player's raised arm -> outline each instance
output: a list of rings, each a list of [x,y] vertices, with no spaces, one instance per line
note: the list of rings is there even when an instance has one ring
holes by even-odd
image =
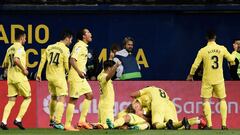
[[[117,69],[121,64],[121,62],[119,61],[115,63],[113,67],[112,67],[110,71],[106,77],[106,81],[110,80],[115,74],[115,73]]]
[[[141,96],[140,91],[136,91],[132,93],[129,95],[133,98],[136,98],[140,96],[140,94]]]

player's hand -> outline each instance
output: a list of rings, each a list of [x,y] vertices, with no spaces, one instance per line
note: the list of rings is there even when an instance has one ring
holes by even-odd
[[[27,69],[24,69],[23,72],[23,73],[26,77],[29,73]]]
[[[117,63],[117,67],[121,65],[122,64],[121,61],[117,61],[116,65]]]
[[[38,76],[36,78],[37,81],[41,82],[41,78],[42,77]]]
[[[113,60],[114,56],[115,58],[115,53],[112,51],[110,51],[109,60]]]
[[[85,73],[80,71],[78,74],[80,78],[83,78],[81,79],[85,78]]]
[[[189,81],[193,81],[193,75],[188,75],[187,79],[185,80]]]

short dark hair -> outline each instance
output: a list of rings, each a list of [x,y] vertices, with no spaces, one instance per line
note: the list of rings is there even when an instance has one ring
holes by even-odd
[[[73,33],[69,30],[64,30],[60,35],[60,40],[64,40],[65,38],[69,38],[73,37]]]
[[[206,35],[207,40],[215,39],[216,37],[216,35],[214,31],[212,30],[210,31],[208,31]]]
[[[240,38],[235,38],[231,41],[233,41],[234,44],[236,41],[240,41]]]
[[[108,69],[110,67],[114,66],[115,62],[111,60],[106,60],[105,62],[104,60],[103,66],[104,70]]]
[[[77,37],[77,40],[83,40],[83,36],[86,32],[84,31],[88,29],[89,28],[82,28],[82,30],[81,28],[79,32],[78,30],[76,37]]]
[[[110,49],[112,51],[117,50],[117,51],[121,50],[120,46],[116,43],[113,43]]]
[[[134,42],[134,39],[131,37],[125,37],[123,40],[123,46],[125,46],[128,41],[130,41]]]
[[[25,33],[23,30],[19,29],[15,29],[15,40],[19,40],[21,36],[22,37]]]
[[[131,103],[126,109],[126,112],[129,113],[135,113],[136,112],[133,107]]]

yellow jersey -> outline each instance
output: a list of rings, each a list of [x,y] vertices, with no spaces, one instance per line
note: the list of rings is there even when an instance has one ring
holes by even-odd
[[[78,68],[79,68],[79,70],[86,73],[86,66],[87,60],[88,48],[87,50],[88,45],[82,41],[80,39],[74,46],[70,57],[76,59],[76,63]],[[82,80],[79,76],[76,70],[72,67],[71,67],[69,72],[68,79],[70,81],[80,81]]]
[[[150,110],[151,110],[151,105],[152,99],[154,96],[159,97],[159,96],[155,96],[158,95],[160,95],[160,100],[159,98],[159,102],[164,102],[169,100],[169,95],[168,97],[167,92],[160,88],[152,86],[151,86],[144,88],[140,90],[140,97],[137,98],[137,99],[140,103],[143,106],[141,107],[145,107]]]
[[[69,49],[65,44],[61,42],[57,42],[57,43],[48,46],[44,53],[42,54],[41,59],[41,60],[37,74],[37,76],[41,76],[41,73],[46,61],[47,61],[46,74],[47,81],[48,80],[65,79],[65,73],[69,71],[69,58],[70,54]]]
[[[100,88],[100,95],[99,104],[110,105],[114,105],[115,96],[114,91],[114,90],[113,86],[112,81],[111,79],[107,81],[106,82],[107,73],[105,73],[102,71],[98,76],[97,78],[99,82]]]
[[[7,77],[8,83],[17,83],[21,82],[26,81],[28,80],[26,76],[22,73],[22,71],[19,67],[14,64],[14,58],[19,58],[20,61],[23,67],[26,68],[26,53],[22,44],[18,42],[15,42],[14,44],[10,46],[7,50],[7,52],[5,56],[3,64],[5,67],[8,66],[8,70]]]
[[[223,74],[222,63],[223,65],[223,58],[225,58],[230,62],[234,62],[235,58],[234,55],[231,55],[224,46],[222,46],[215,43],[217,42],[211,41],[213,42],[208,42],[206,46],[201,49],[200,49],[194,62],[192,66],[190,71],[190,75],[194,75],[196,70],[201,62],[203,61],[203,76],[202,80],[203,82],[207,82],[213,85],[216,84],[218,84],[224,81]]]

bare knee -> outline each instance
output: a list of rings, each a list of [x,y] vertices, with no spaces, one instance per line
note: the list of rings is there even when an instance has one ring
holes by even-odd
[[[91,100],[93,99],[93,94],[91,93],[86,93],[85,96],[86,99]]]
[[[69,100],[68,104],[69,103],[73,104],[77,104],[76,103],[78,99],[79,98],[74,98],[70,97]]]

